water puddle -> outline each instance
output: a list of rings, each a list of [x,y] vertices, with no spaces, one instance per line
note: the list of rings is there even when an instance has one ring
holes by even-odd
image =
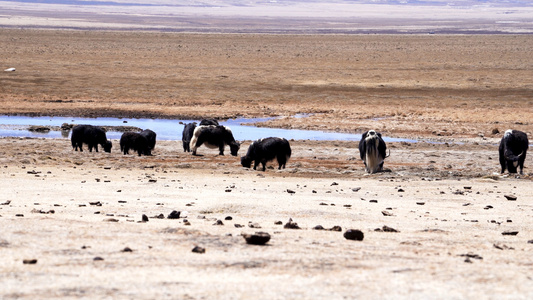
[[[16,116],[0,116],[0,137],[23,137],[68,138],[69,131],[63,131],[59,129],[63,123],[74,124],[89,124],[99,126],[113,126],[118,128],[122,126],[129,126],[138,127],[142,129],[150,129],[156,132],[158,140],[181,140],[184,124],[195,122],[199,123],[199,120],[144,119],[124,118],[85,118],[63,117],[38,117]],[[361,134],[342,133],[307,130],[254,127],[253,123],[265,122],[273,118],[256,118],[250,119],[238,118],[220,122],[220,124],[230,127],[236,140],[255,140],[261,138],[272,136],[298,140],[329,140],[360,141]],[[45,132],[35,132],[27,130],[31,126],[44,126],[56,129]],[[384,137],[385,142],[407,142],[416,143],[417,140]],[[112,129],[106,133],[109,139],[119,139],[123,133]]]

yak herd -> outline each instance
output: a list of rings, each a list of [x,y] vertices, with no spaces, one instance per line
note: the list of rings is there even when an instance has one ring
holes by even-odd
[[[203,145],[209,148],[219,149],[219,155],[224,155],[225,146],[229,146],[231,155],[236,156],[241,145],[234,138],[230,128],[220,125],[216,119],[203,119],[198,126],[196,122],[185,124],[182,135],[183,152],[192,152],[192,155],[197,155],[197,149]],[[254,171],[260,163],[264,172],[267,162],[276,160],[278,164],[278,169],[284,169],[292,153],[289,142],[285,138],[269,137],[253,141],[245,155],[240,158],[242,167],[250,168],[253,164]],[[529,144],[527,134],[521,131],[508,129],[504,134],[499,144],[499,158],[502,174],[506,170],[510,173],[517,173],[518,167],[522,175],[524,164]],[[383,171],[384,160],[391,154],[386,154],[387,146],[380,133],[374,130],[369,130],[362,134],[359,146],[360,157],[364,164],[366,173],[375,173]],[[112,142],[107,139],[105,130],[99,127],[90,125],[77,125],[72,128],[71,140],[73,149],[77,151],[83,151],[82,145],[87,143],[90,153],[94,147],[97,153],[99,144],[106,152],[111,152]],[[124,155],[129,154],[129,150],[136,151],[138,155],[151,155],[156,143],[156,133],[149,128],[139,133],[135,132],[124,132],[120,139],[120,149]]]

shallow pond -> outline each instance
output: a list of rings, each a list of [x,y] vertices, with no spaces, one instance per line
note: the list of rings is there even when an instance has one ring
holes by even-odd
[[[60,127],[63,123],[74,124],[88,124],[100,126],[131,126],[138,127],[142,129],[150,129],[157,133],[157,140],[181,140],[183,128],[185,123],[195,122],[199,123],[199,120],[142,119],[126,118],[85,118],[63,117],[38,117],[16,116],[0,116],[0,137],[33,137],[56,138],[68,138],[68,134],[59,130],[42,133],[28,131],[28,127],[33,125],[46,126],[53,126]],[[298,140],[333,140],[356,141],[360,140],[361,134],[342,133],[306,130],[254,127],[253,123],[263,122],[271,118],[258,118],[250,119],[238,118],[220,122],[220,124],[230,127],[236,140],[253,140],[272,136]],[[383,137],[386,142],[418,142],[415,140]],[[106,136],[110,139],[119,139],[123,132],[109,131]]]

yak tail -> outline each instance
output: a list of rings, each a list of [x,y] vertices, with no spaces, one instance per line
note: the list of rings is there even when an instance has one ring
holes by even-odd
[[[389,151],[388,155],[387,155],[383,158],[386,158],[390,157],[390,149],[388,149]]]

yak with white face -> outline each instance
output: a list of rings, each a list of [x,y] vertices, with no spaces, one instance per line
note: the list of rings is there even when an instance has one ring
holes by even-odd
[[[527,134],[521,131],[508,129],[510,130],[505,131],[504,135],[501,140],[499,147],[499,159],[501,166],[501,173],[504,173],[507,168],[509,173],[517,173],[517,167],[520,167],[520,174],[523,174],[523,167],[527,152],[529,143],[528,141]]]
[[[228,127],[224,126],[218,126],[210,125],[204,126],[202,125],[195,128],[193,134],[192,138],[190,142],[190,147],[193,155],[196,155],[197,148],[203,145],[209,148],[219,148],[219,155],[224,155],[224,149],[227,144],[230,148],[231,155],[236,156],[240,147],[240,143],[236,142],[231,131]]]
[[[366,172],[370,173],[374,173],[379,172],[383,170],[384,159],[386,158],[386,145],[382,138],[381,133],[379,133],[374,130],[370,130],[364,133],[363,132],[359,145],[360,156],[363,161],[365,165]]]

